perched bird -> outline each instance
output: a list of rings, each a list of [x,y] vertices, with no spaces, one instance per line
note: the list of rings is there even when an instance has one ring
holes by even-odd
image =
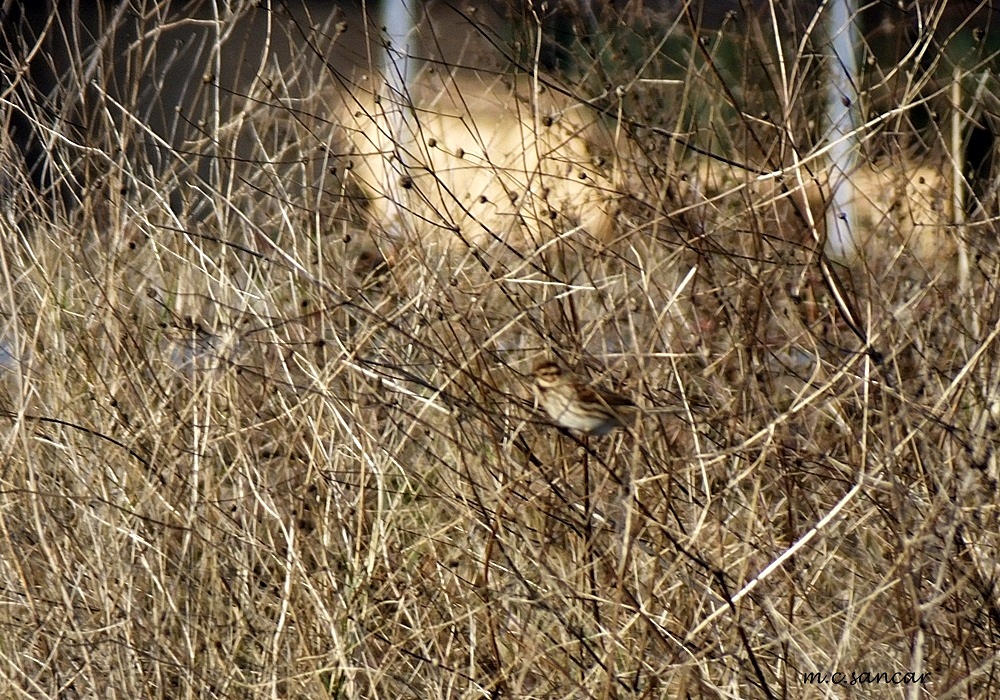
[[[624,396],[592,387],[578,377],[565,371],[557,362],[543,360],[534,367],[534,391],[538,402],[556,424],[585,434],[598,436],[606,434],[615,428],[623,426],[623,419],[636,405]]]

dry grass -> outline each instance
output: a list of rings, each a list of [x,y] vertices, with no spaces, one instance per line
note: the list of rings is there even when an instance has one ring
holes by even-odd
[[[984,697],[997,693],[997,464],[993,445],[1000,412],[998,257],[985,243],[990,202],[961,234],[977,256],[966,293],[957,290],[951,256],[914,255],[898,214],[866,218],[864,235],[881,242],[837,273],[874,351],[869,353],[824,284],[818,253],[783,190],[760,186],[754,173],[789,166],[772,152],[719,153],[753,167],[729,171],[651,130],[635,130],[668,99],[639,86],[604,118],[605,139],[619,142],[607,181],[619,185],[614,232],[600,240],[573,222],[573,209],[529,221],[516,244],[501,236],[443,251],[398,223],[388,231],[358,194],[336,144],[350,124],[317,100],[351,78],[331,70],[325,51],[358,28],[278,16],[271,30],[308,49],[294,70],[265,66],[230,95],[221,76],[188,75],[189,98],[172,143],[158,142],[141,110],[140,65],[170,62],[168,50],[145,34],[158,19],[148,6],[122,62],[136,90],[113,95],[98,87],[72,104],[73,80],[110,86],[112,57],[66,79],[64,121],[16,90],[8,102],[56,137],[47,186],[34,184],[10,147],[6,152],[7,206],[0,228],[0,279],[6,300],[0,338],[0,464],[0,688],[5,697],[435,698],[454,697],[799,697]],[[534,360],[551,354],[632,395],[646,411],[629,430],[589,442],[558,431],[532,406],[525,376]],[[728,99],[764,100],[737,82],[724,97],[711,51],[690,53],[666,129],[691,135],[691,144],[738,143],[756,122],[739,120]],[[844,687],[807,683],[803,672],[929,673],[925,683]],[[210,64],[232,21],[220,18],[197,55]],[[934,171],[935,155],[909,149],[904,158]],[[709,92],[719,100],[719,122],[703,122]],[[91,122],[83,132],[66,124],[84,113]]]

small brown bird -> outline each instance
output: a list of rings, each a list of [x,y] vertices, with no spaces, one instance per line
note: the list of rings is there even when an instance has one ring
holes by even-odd
[[[606,434],[615,428],[623,426],[623,419],[636,405],[626,397],[590,386],[579,378],[565,371],[558,363],[551,361],[542,361],[535,366],[533,373],[535,379],[534,390],[538,402],[556,424],[585,434],[598,436]]]

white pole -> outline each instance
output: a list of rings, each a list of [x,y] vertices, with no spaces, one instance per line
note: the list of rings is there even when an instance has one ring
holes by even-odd
[[[377,122],[380,126],[379,149],[386,162],[383,171],[385,175],[384,190],[392,204],[392,213],[384,223],[392,234],[403,235],[406,221],[406,182],[409,178],[406,159],[412,141],[411,132],[415,127],[409,124],[413,116],[411,98],[411,89],[416,68],[412,50],[415,41],[414,0],[385,0],[382,9],[385,45],[381,53],[381,70],[385,82],[382,90],[381,104],[376,106]]]
[[[856,251],[856,218],[853,204],[854,188],[850,178],[856,159],[856,138],[855,134],[858,93],[857,47],[859,43],[855,21],[856,13],[853,0],[831,0],[828,22],[831,31],[833,56],[830,64],[827,106],[830,127],[831,155],[830,180],[831,201],[827,214],[827,253],[836,260],[850,259]]]
[[[412,48],[415,31],[414,26],[413,0],[386,0],[383,5],[382,16],[387,43],[382,56],[383,62],[382,66],[388,92],[395,99],[404,100],[408,94],[412,81],[415,62],[412,58]]]

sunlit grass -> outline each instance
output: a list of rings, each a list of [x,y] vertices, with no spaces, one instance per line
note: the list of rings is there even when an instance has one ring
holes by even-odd
[[[686,67],[689,86],[671,93],[592,94],[593,74],[571,85],[541,74],[567,105],[591,97],[594,123],[556,144],[530,133],[524,147],[545,150],[512,176],[510,160],[469,166],[474,176],[526,194],[531,176],[554,178],[553,162],[589,170],[575,196],[613,203],[610,230],[590,231],[578,200],[542,206],[544,185],[504,232],[496,219],[468,221],[476,236],[442,245],[426,227],[460,219],[461,196],[442,192],[389,216],[366,156],[350,149],[377,118],[345,117],[341,103],[354,74],[331,72],[321,43],[308,43],[300,64],[212,101],[217,78],[193,71],[187,89],[202,96],[169,149],[128,117],[142,111],[96,98],[104,128],[66,137],[46,184],[16,166],[0,231],[0,280],[6,300],[0,331],[0,581],[3,589],[0,688],[34,697],[823,697],[840,689],[803,682],[802,672],[929,672],[921,693],[988,695],[999,614],[991,587],[997,541],[993,435],[997,419],[995,255],[982,241],[983,216],[970,222],[978,258],[967,297],[957,293],[948,208],[939,206],[941,151],[901,147],[861,172],[860,255],[825,274],[804,205],[823,211],[821,160],[809,161],[803,196],[790,161],[756,147],[734,150],[762,118],[741,120],[732,96],[763,104],[775,96],[750,81],[725,94],[713,80],[743,80],[727,52],[725,70],[711,71],[711,50],[671,62]],[[559,431],[533,406],[527,374],[542,357],[555,357],[636,401],[642,411],[630,429],[590,441]],[[551,116],[529,99],[514,121],[449,108],[483,148]],[[420,187],[461,187],[462,177],[439,178],[421,161]],[[352,31],[330,20],[309,36],[335,43]],[[131,43],[124,62],[138,65],[164,47]],[[696,133],[689,146],[718,148],[714,159],[664,136]],[[304,44],[294,16],[270,27]],[[870,691],[906,698],[914,686],[885,684]],[[533,81],[533,65],[488,72]],[[669,125],[649,123],[665,100],[672,106]],[[41,108],[29,113],[39,127],[55,128]],[[110,79],[110,57],[93,79]],[[844,295],[860,327],[835,300]]]

